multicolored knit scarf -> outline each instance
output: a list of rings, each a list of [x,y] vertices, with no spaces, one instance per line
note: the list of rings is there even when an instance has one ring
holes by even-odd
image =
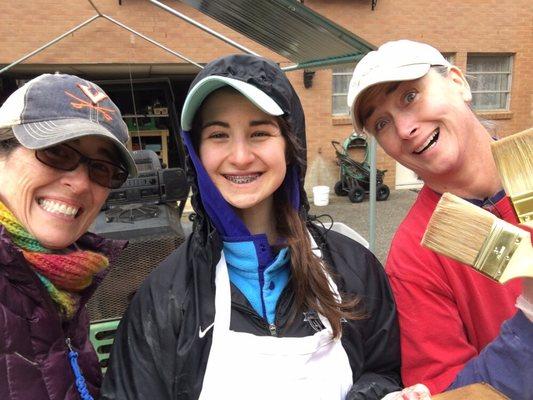
[[[91,251],[77,250],[64,254],[60,254],[44,247],[34,238],[6,207],[0,201],[0,224],[4,226],[10,235],[13,241],[21,250],[25,258],[31,265],[53,300],[57,305],[62,315],[69,320],[77,312],[80,295],[76,294],[90,285],[95,274],[109,266],[109,261],[105,256]]]

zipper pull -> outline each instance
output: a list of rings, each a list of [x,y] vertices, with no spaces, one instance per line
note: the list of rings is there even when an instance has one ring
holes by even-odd
[[[66,339],[66,344],[70,352],[73,352],[74,351],[71,344],[71,340],[68,336]]]
[[[269,329],[271,336],[277,336],[277,329],[275,324],[269,324]]]
[[[303,313],[304,317],[304,322],[307,322],[315,332],[319,332],[324,329],[325,329],[325,327],[322,323],[318,314],[315,310],[310,310],[308,311]]]

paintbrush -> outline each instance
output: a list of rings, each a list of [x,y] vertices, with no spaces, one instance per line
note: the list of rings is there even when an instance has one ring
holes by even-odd
[[[533,227],[533,127],[512,135],[491,144],[491,148],[505,191],[510,198],[516,213],[520,222]]]
[[[461,262],[472,266],[481,273],[498,282],[504,283],[511,279],[519,277],[533,277],[533,251],[529,232],[498,218],[489,212],[466,201],[450,193],[444,193],[429,222],[421,243],[425,247]]]

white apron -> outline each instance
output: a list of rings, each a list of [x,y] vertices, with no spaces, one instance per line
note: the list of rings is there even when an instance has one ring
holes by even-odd
[[[352,385],[352,373],[347,355],[339,339],[333,340],[331,327],[328,320],[320,315],[320,319],[326,328],[311,336],[295,338],[283,338],[268,336],[259,336],[230,330],[231,302],[230,281],[223,252],[216,268],[216,277],[215,314],[212,344],[206,368],[200,400],[233,400],[286,399],[327,400],[344,399]],[[330,278],[331,287],[337,292],[337,288]]]

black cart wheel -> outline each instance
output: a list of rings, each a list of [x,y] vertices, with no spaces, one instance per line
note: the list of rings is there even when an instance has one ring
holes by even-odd
[[[363,201],[365,196],[365,191],[362,187],[356,186],[358,187],[353,187],[348,194],[349,200],[353,203],[359,203]]]
[[[376,191],[376,197],[377,201],[384,201],[388,199],[390,192],[390,190],[388,186],[384,184],[381,184],[377,186]]]
[[[343,187],[342,182],[343,181],[337,181],[334,186],[334,193],[338,196],[346,196],[347,194]]]

